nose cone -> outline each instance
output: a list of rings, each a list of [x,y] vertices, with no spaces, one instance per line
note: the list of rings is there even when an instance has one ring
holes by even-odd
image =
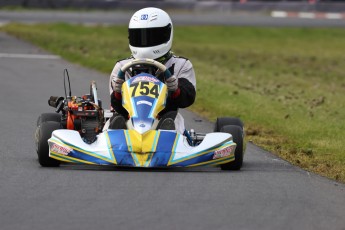
[[[143,120],[137,119],[133,119],[132,122],[133,122],[133,126],[136,131],[141,134],[143,134],[148,131],[151,130],[151,129],[153,123],[153,119],[147,119]]]

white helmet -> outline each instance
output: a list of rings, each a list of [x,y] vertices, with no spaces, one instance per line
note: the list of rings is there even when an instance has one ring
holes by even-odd
[[[134,58],[145,58],[156,59],[163,56],[170,51],[172,45],[173,35],[173,27],[172,22],[169,16],[166,12],[162,10],[157,8],[149,7],[150,8],[145,8],[138,11],[131,17],[128,30],[129,34],[129,46],[131,51]]]

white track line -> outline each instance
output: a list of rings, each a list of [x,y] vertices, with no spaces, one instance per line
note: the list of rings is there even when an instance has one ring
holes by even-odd
[[[343,17],[343,15],[339,13],[326,13],[325,16],[325,18],[330,19],[342,19]]]
[[[60,57],[55,55],[51,55],[35,54],[23,54],[5,53],[0,53],[0,58],[18,58],[35,59],[60,59]]]
[[[299,14],[298,12],[298,17],[301,18],[305,18],[312,19],[316,17],[314,13],[304,12],[300,12]]]
[[[283,18],[287,17],[287,12],[281,11],[272,11],[271,16],[274,17]]]
[[[332,13],[312,12],[298,12],[278,11],[272,11],[271,13],[271,17],[280,18],[296,18],[313,19],[317,18],[318,19],[345,19],[345,13]]]

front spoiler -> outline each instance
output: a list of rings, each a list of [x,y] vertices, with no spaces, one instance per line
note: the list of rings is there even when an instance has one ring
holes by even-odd
[[[232,140],[232,135],[225,133],[211,133],[207,134],[202,142],[197,146],[193,147],[188,144],[186,137],[176,132],[160,130],[153,130],[140,134],[134,130],[108,130],[98,135],[96,142],[87,145],[81,138],[77,131],[69,130],[56,130],[48,141],[49,147],[49,156],[57,160],[65,162],[85,164],[108,165],[115,165],[119,166],[152,168],[159,167],[188,167],[225,164],[234,160],[234,155],[236,144]]]

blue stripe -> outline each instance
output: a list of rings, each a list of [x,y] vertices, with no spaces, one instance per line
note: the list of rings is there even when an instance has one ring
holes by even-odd
[[[118,165],[135,166],[133,159],[131,155],[128,151],[128,146],[126,140],[125,134],[125,130],[110,130],[112,131],[108,131],[108,133],[111,145]]]
[[[167,166],[169,160],[172,153],[172,150],[176,137],[178,134],[174,132],[165,131],[161,131],[160,134],[157,145],[156,150],[149,165],[152,167],[158,167]]]
[[[65,157],[66,156],[54,153],[51,153],[51,155],[56,157],[59,158],[67,160],[69,162],[77,163],[84,164],[82,163],[77,160]]]
[[[154,140],[151,150],[152,153],[153,151],[154,153],[155,149],[157,143],[157,140],[160,135],[160,133],[158,130],[155,134]]]
[[[79,159],[86,161],[92,162],[98,164],[107,165],[112,164],[114,163],[109,162],[93,156],[87,154],[74,149],[68,154],[68,156]]]

